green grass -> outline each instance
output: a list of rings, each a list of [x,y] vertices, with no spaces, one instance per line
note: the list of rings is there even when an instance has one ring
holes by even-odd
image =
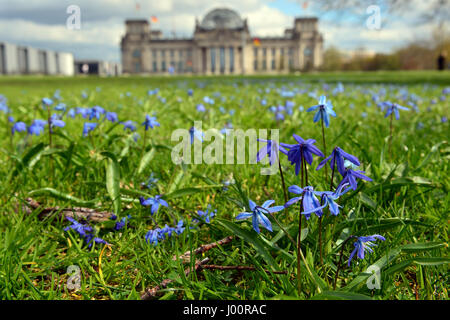
[[[51,97],[57,88],[67,108],[101,106],[107,110],[117,112],[121,121],[132,120],[137,123],[138,141],[121,125],[103,121],[91,134],[91,138],[82,138],[83,120],[79,114],[75,119],[65,117],[66,127],[54,129],[52,147],[48,146],[48,128],[38,137],[19,132],[10,140],[10,124],[1,110],[0,156],[0,298],[8,299],[139,299],[144,290],[155,286],[165,279],[175,280],[156,297],[166,299],[359,299],[448,299],[449,151],[449,123],[440,121],[443,116],[449,117],[449,96],[441,100],[442,90],[450,84],[449,74],[434,72],[379,72],[375,73],[335,73],[272,77],[136,77],[104,78],[11,77],[0,78],[0,93],[7,97],[14,119],[30,124],[33,119],[47,119],[47,112],[41,108],[41,98]],[[316,145],[323,150],[320,123],[312,123],[313,114],[298,110],[318,103],[307,93],[312,91],[326,95],[333,103],[337,116],[325,130],[328,154],[335,145],[360,158],[362,168],[373,182],[358,181],[358,188],[341,198],[342,212],[335,218],[326,211],[323,222],[325,245],[324,263],[320,265],[318,241],[318,219],[314,216],[302,225],[309,230],[301,245],[312,276],[302,263],[301,275],[302,289],[299,297],[296,285],[296,249],[272,218],[273,233],[263,230],[259,236],[253,231],[250,221],[234,222],[247,197],[259,204],[270,198],[282,206],[284,199],[279,175],[260,176],[261,165],[176,165],[171,162],[172,132],[177,128],[189,129],[195,120],[203,120],[203,130],[213,128],[222,129],[228,120],[237,129],[279,128],[281,142],[294,143],[292,133],[317,140]],[[24,200],[31,195],[45,206],[89,206],[102,211],[117,211],[119,218],[132,215],[130,226],[114,232],[112,222],[92,223],[99,236],[112,244],[101,253],[104,245],[94,244],[90,249],[75,232],[62,230],[70,224],[57,216],[43,220],[39,219],[39,209],[27,214],[23,208]],[[232,243],[207,251],[200,259],[208,257],[211,264],[254,266],[257,271],[205,270],[184,275],[184,269],[190,266],[171,258],[230,235],[236,236]],[[203,223],[154,246],[145,242],[144,235],[156,224],[174,226],[180,218],[189,223],[197,210],[205,210],[209,205],[218,212],[210,224]],[[382,99],[408,106],[399,96],[402,89],[420,97],[418,111],[401,111],[400,120],[393,120],[392,156],[388,154],[389,120],[372,101],[372,92],[385,88],[388,94]],[[346,246],[337,289],[332,290],[341,243],[350,233],[357,236],[379,234],[387,238],[362,260],[354,259],[349,268],[346,261],[354,245]],[[150,196],[162,194],[170,208],[161,207],[152,219],[148,210],[139,205],[138,197],[143,194]],[[286,215],[281,211],[278,218],[294,239],[298,233],[298,206],[292,206]],[[267,108],[290,99],[295,103],[294,112],[280,123]],[[320,160],[316,158],[309,170],[309,184],[320,190],[328,190],[323,170],[314,170]],[[381,289],[368,290],[366,269],[373,265],[381,267]],[[69,291],[67,267],[77,265],[81,271],[81,290]],[[146,150],[142,150],[144,134],[142,123],[146,114],[154,113],[161,126],[147,132]],[[287,186],[301,183],[285,156],[281,159]],[[214,97],[215,102],[205,114],[195,111],[204,96]],[[282,98],[276,89],[283,88],[306,90],[292,98]],[[152,173],[160,180],[152,190],[140,187]],[[155,95],[147,95],[147,91],[156,88],[167,101],[162,103]],[[337,81],[344,83],[345,92],[332,95]],[[221,185],[232,175],[236,183],[225,189]],[[288,275],[274,275],[263,270],[284,270]],[[141,160],[150,150],[155,150],[147,163]],[[233,115],[219,111],[221,107],[235,111]],[[194,97],[188,97],[186,90],[194,89]],[[261,96],[267,100],[267,106],[260,105]],[[81,91],[87,92],[88,98],[82,98]]]

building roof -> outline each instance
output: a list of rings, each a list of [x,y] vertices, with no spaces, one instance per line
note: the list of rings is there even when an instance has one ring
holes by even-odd
[[[233,10],[225,8],[218,8],[209,12],[203,19],[200,25],[202,29],[210,30],[217,29],[238,29],[243,28],[245,24],[238,13]]]

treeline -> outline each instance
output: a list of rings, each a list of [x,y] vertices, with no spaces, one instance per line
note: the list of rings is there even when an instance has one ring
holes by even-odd
[[[323,71],[358,70],[364,71],[383,70],[424,70],[437,69],[437,60],[441,52],[446,52],[446,64],[450,63],[450,39],[442,44],[433,46],[429,44],[421,42],[411,43],[404,47],[400,48],[389,54],[378,53],[371,56],[366,55],[362,49],[360,54],[357,52],[350,57],[335,47],[328,48],[324,53],[324,60],[322,68]]]

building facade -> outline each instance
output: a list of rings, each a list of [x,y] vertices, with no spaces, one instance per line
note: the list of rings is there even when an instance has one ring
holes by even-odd
[[[126,33],[121,40],[121,48],[123,73],[132,74],[156,74],[173,73],[182,74],[187,73],[213,75],[211,74],[238,74],[283,73],[315,69],[321,66],[323,53],[323,38],[318,29],[318,18],[295,18],[293,27],[285,30],[284,35],[277,37],[271,37],[253,38],[250,33],[246,19],[242,19],[237,12],[229,9],[221,8],[210,11],[201,22],[195,20],[195,30],[192,38],[182,39],[171,39],[163,38],[160,30],[151,30],[151,26],[147,20],[126,20]]]
[[[111,62],[107,61],[93,60],[75,60],[75,75],[87,75],[110,76],[119,76],[122,72],[120,63]]]
[[[71,53],[50,51],[51,50],[44,50],[26,46],[20,46],[13,44],[4,42],[0,42],[0,74],[8,75],[21,74],[36,74],[59,75],[63,75],[70,76],[74,74],[74,58]]]

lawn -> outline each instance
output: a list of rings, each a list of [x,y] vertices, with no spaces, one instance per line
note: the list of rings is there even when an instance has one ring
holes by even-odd
[[[426,72],[323,73],[284,76],[222,77],[124,77],[114,78],[0,77],[0,178],[0,298],[5,299],[292,299],[448,299],[448,281],[449,159],[450,73]],[[251,152],[251,138],[243,150],[237,149],[230,163],[195,163],[186,157],[182,163],[175,162],[173,155],[180,142],[172,136],[180,128],[188,136],[187,145],[193,159],[199,152],[205,156],[213,143],[207,140],[208,133],[223,143],[223,154],[232,129],[278,131],[282,149],[277,159],[278,144],[272,142],[272,154],[259,153],[262,157],[273,156],[275,172],[271,175],[260,174],[269,163],[259,163]],[[333,106],[306,111],[317,104],[322,94]],[[330,161],[316,171],[320,162],[331,155]],[[238,154],[244,155],[245,163],[236,165]],[[259,142],[257,150],[264,149],[267,143]],[[353,163],[340,161],[342,156]]]

